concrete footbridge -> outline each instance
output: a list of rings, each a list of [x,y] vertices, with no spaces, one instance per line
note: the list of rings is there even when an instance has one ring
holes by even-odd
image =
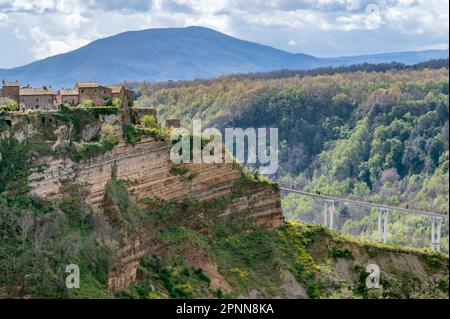
[[[417,215],[428,216],[431,222],[431,249],[433,250],[440,251],[442,220],[448,220],[448,214],[407,208],[374,203],[361,200],[320,194],[319,192],[315,193],[308,192],[291,188],[280,187],[280,190],[284,192],[293,193],[317,199],[324,202],[324,206],[323,215],[324,225],[333,230],[334,224],[335,203],[352,204],[372,208],[376,208],[378,211],[378,240],[387,243],[387,230],[389,215],[390,212],[400,212]]]

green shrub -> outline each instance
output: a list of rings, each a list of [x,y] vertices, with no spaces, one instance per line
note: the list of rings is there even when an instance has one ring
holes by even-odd
[[[84,100],[82,104],[78,105],[81,107],[93,107],[95,106],[92,100],[88,99],[87,99],[85,100]]]
[[[132,124],[127,124],[123,126],[123,134],[125,139],[128,144],[134,145],[140,141],[141,141],[142,137],[142,130],[136,126]]]
[[[156,139],[162,141],[168,141],[169,137],[169,132],[167,129],[163,129],[158,127],[154,128],[142,128],[143,133]]]
[[[0,112],[3,111],[8,112],[15,111],[19,110],[19,106],[17,102],[8,98],[1,98],[0,96]]]
[[[0,116],[0,133],[6,131],[10,129],[10,125],[8,125],[8,124],[4,118]],[[1,108],[0,111],[1,113]]]
[[[119,139],[112,127],[110,128],[106,127],[106,130],[102,133],[99,141],[89,142],[83,142],[85,141],[77,142],[72,142],[69,146],[68,152],[71,159],[75,161],[86,160],[90,159],[94,157],[112,150],[119,142]]]
[[[105,106],[111,106],[119,108],[121,107],[122,103],[121,99],[117,98],[108,98],[106,99],[105,100]]]
[[[33,144],[29,141],[22,143],[18,142],[14,137],[9,139],[0,139],[0,152],[1,156],[0,165],[0,193],[6,190],[16,194],[22,194],[28,192],[29,188],[27,181],[28,176],[31,174],[31,168],[32,164],[30,156]]]
[[[136,225],[142,220],[143,216],[142,212],[131,197],[126,186],[124,181],[111,178],[106,185],[105,198],[105,210],[113,208],[114,216],[109,216],[114,225],[129,230],[134,230]],[[112,214],[108,210],[107,214]]]
[[[331,256],[336,259],[337,258],[353,258],[353,254],[351,250],[347,248],[343,247],[344,248],[338,247],[333,247],[331,252]]]
[[[157,128],[157,120],[151,115],[143,115],[145,116],[141,117],[140,122],[145,128]]]
[[[119,143],[119,138],[115,132],[115,128],[111,125],[105,124],[107,125],[103,125],[102,130],[100,141],[103,146],[105,150],[110,150]]]
[[[185,167],[178,167],[174,166],[169,169],[170,174],[178,176],[187,174],[190,170],[189,168]]]

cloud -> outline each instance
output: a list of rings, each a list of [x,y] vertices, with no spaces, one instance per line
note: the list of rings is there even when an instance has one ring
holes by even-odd
[[[0,41],[7,38],[11,47],[21,48],[23,55],[28,53],[30,60],[77,48],[92,40],[130,30],[137,30],[156,27],[182,27],[192,25],[199,25],[212,28],[236,37],[269,45],[286,50],[293,50],[323,56],[347,55],[387,51],[416,50],[426,48],[448,48],[449,18],[447,0],[242,0],[129,0],[0,0]],[[9,66],[22,64],[18,59],[15,63],[9,62]],[[32,45],[24,46],[25,41]],[[21,32],[13,33],[16,28]],[[23,46],[29,51],[23,52]],[[6,63],[1,58],[0,63]]]
[[[176,13],[193,14],[197,12],[193,7],[188,4],[174,0],[165,0],[161,3],[163,4],[163,8],[169,12],[174,13]]]
[[[48,12],[52,12],[55,10],[56,2],[55,0],[35,0],[31,1],[27,0],[4,0],[0,2],[0,11],[7,12],[19,12],[38,13],[40,14]]]
[[[36,44],[33,48],[33,53],[34,51],[36,59],[41,59],[50,56],[66,52],[75,49],[88,43],[89,41],[85,39],[80,38],[76,33],[71,33],[61,37],[50,36],[47,32],[40,28],[39,26],[34,27],[30,28],[30,35],[34,40]]]
[[[8,19],[8,15],[4,13],[1,13],[0,11],[0,24],[6,22]]]
[[[91,0],[88,5],[92,9],[96,9],[104,11],[116,11],[127,14],[130,14],[138,12],[146,12],[151,10],[153,4],[152,0],[131,0],[127,1],[121,0]]]

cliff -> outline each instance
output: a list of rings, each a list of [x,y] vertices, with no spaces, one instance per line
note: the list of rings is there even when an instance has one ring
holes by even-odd
[[[30,194],[47,201],[60,200],[63,196],[62,189],[68,185],[83,185],[87,190],[86,202],[98,212],[105,215],[110,221],[114,219],[114,205],[105,201],[108,182],[113,178],[124,182],[132,200],[143,207],[143,202],[150,200],[165,202],[180,202],[187,198],[192,198],[202,203],[225,197],[229,199],[226,209],[216,218],[227,219],[244,212],[247,219],[255,219],[259,227],[277,227],[283,224],[280,195],[276,187],[267,183],[257,183],[245,186],[245,195],[242,189],[238,193],[234,188],[243,176],[242,167],[237,164],[194,164],[174,165],[169,157],[171,143],[152,137],[143,137],[131,146],[122,136],[123,127],[138,122],[141,117],[148,114],[155,116],[153,109],[145,110],[129,109],[117,114],[99,114],[85,116],[78,122],[72,119],[64,121],[59,112],[51,112],[10,115],[6,117],[9,129],[3,132],[3,138],[14,138],[21,142],[38,139],[52,145],[53,152],[36,155],[27,182]],[[117,252],[117,262],[111,272],[108,286],[111,291],[127,287],[135,278],[139,259],[151,250],[151,244],[148,240],[149,234],[130,234]],[[98,138],[104,125],[112,126],[119,139],[118,143],[111,149],[83,160],[78,160],[66,152],[57,151],[63,147],[67,147],[75,135],[73,131],[78,130],[81,142],[88,143]]]
[[[14,254],[15,258],[0,259],[0,292],[5,296],[25,297],[142,298],[216,298],[229,297],[252,298],[401,298],[448,297],[448,255],[360,242],[339,236],[322,227],[284,223],[278,187],[257,175],[247,174],[238,164],[192,164],[174,165],[169,157],[170,142],[165,131],[158,127],[146,128],[139,121],[145,115],[155,115],[153,110],[96,108],[92,109],[63,109],[57,112],[0,115],[0,173],[0,241],[0,257]],[[81,267],[81,285],[79,289],[69,289],[65,286],[64,267],[73,262]],[[378,264],[381,271],[381,287],[370,291],[365,286],[367,264]]]

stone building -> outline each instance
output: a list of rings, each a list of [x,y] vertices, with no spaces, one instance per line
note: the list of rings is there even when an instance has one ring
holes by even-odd
[[[134,99],[134,92],[131,90],[127,89],[123,86],[109,86],[110,89],[111,87],[113,98],[119,98],[122,102],[122,108],[131,107]]]
[[[79,103],[79,98],[78,91],[75,89],[60,89],[57,93],[56,97],[56,101],[57,105],[59,105],[63,103],[73,106],[77,106]]]
[[[50,110],[55,108],[55,95],[52,91],[52,87],[33,88],[28,85],[28,86],[20,88],[19,93],[19,104],[21,109],[37,109]]]
[[[75,90],[78,91],[78,96],[79,104],[83,104],[87,100],[91,100],[95,106],[101,106],[105,104],[105,100],[113,97],[112,90],[110,87],[102,86],[94,82],[80,82],[75,85]]]
[[[12,82],[6,82],[4,79],[2,82],[2,89],[0,89],[0,97],[5,97],[10,99],[16,102],[17,103],[19,103],[19,96],[20,86],[18,81]]]
[[[59,90],[55,95],[51,87],[33,88],[28,85],[21,88],[18,81],[14,82],[7,82],[3,79],[3,86],[0,90],[0,97],[6,97],[17,102],[20,106],[22,110],[27,109],[46,109],[44,110],[56,109],[58,105],[64,103],[72,106],[76,106],[83,103],[87,100],[93,101],[94,106],[103,106],[108,99],[119,98],[122,103],[122,108],[127,108],[132,106],[134,98],[134,92],[125,88],[124,86],[102,86],[95,82],[80,82],[76,84],[74,88],[68,89],[64,88]]]

